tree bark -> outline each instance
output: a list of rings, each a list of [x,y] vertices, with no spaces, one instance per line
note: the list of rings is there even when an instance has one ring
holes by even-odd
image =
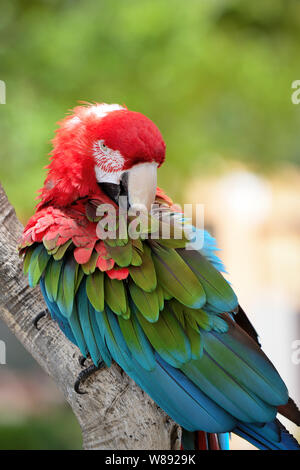
[[[22,226],[8,200],[4,191],[0,185],[0,316],[29,352],[47,373],[52,377],[70,405],[80,424],[83,438],[83,448],[88,449],[128,449],[132,450],[143,449],[176,449],[180,448],[181,428],[175,423],[114,363],[110,368],[98,372],[86,381],[83,386],[88,393],[84,395],[77,395],[73,388],[75,380],[81,369],[78,363],[79,350],[65,338],[55,322],[48,318],[40,320],[40,330],[36,330],[32,323],[33,318],[45,309],[45,304],[39,288],[31,289],[23,274],[22,263],[18,256],[17,247],[18,240],[22,232]]]

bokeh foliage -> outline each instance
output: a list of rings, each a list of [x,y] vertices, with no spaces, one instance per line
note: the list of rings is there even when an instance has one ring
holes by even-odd
[[[220,157],[243,160],[261,169],[266,169],[284,161],[299,162],[298,131],[300,120],[299,108],[291,103],[291,82],[299,77],[300,3],[296,0],[254,0],[250,2],[234,0],[125,0],[12,0],[1,3],[0,28],[0,79],[5,80],[7,87],[7,105],[0,105],[1,179],[22,220],[29,216],[33,209],[35,191],[41,186],[45,173],[42,168],[46,163],[55,124],[78,100],[126,103],[129,108],[145,113],[159,125],[167,142],[168,164],[161,170],[160,183],[176,197],[180,196],[183,180],[196,172],[211,171],[218,168]]]
[[[49,410],[45,412],[41,412],[35,416],[29,416],[22,419],[14,419],[5,423],[0,422],[0,449],[9,450],[68,450],[81,449],[82,442],[79,424],[70,409],[66,407],[58,407],[54,410]]]

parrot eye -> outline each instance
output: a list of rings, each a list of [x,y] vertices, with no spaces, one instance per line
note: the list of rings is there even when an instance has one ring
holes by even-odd
[[[107,152],[108,148],[103,142],[100,142],[100,147],[103,152]]]

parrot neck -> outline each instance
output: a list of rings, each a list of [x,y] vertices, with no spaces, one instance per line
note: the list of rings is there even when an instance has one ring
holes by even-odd
[[[43,186],[39,192],[40,203],[38,204],[38,208],[51,204],[52,206],[61,208],[70,205],[79,198],[86,197],[93,194],[97,194],[101,191],[97,183],[94,167],[94,160],[92,156],[85,154],[80,146],[71,146],[66,144],[64,145],[55,145],[51,155],[50,163],[47,167],[48,173]]]
[[[95,195],[102,195],[103,193],[99,187],[96,180],[93,168],[89,177],[89,172],[81,172],[86,174],[82,177],[78,178],[78,169],[74,175],[74,171],[70,170],[64,172],[55,172],[50,170],[42,188],[40,189],[39,194],[40,201],[37,207],[39,209],[48,205],[55,207],[62,208],[68,206],[78,199]]]

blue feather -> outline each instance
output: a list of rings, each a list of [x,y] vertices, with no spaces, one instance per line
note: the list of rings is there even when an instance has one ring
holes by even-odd
[[[247,424],[241,423],[233,430],[236,434],[245,439],[261,450],[300,450],[300,446],[296,440],[277,419],[272,422],[261,426],[254,424]]]
[[[58,308],[56,303],[50,301],[47,295],[43,278],[41,278],[40,283],[40,287],[46,303],[49,311],[53,320],[55,320],[58,324],[60,328],[68,339],[74,344],[77,345],[77,342],[73,334],[72,330],[68,321],[60,312]]]
[[[102,313],[94,310],[96,309],[90,308],[90,319],[95,338],[98,348],[102,357],[102,358],[108,367],[111,365],[112,359],[111,355],[103,338],[103,337],[100,332],[99,329],[96,317]]]
[[[76,296],[77,306],[79,317],[80,322],[82,330],[88,349],[94,364],[98,365],[102,358],[96,342],[90,318],[90,309],[93,310],[93,308],[90,303],[87,297],[86,293],[85,284],[85,280],[80,286]]]

